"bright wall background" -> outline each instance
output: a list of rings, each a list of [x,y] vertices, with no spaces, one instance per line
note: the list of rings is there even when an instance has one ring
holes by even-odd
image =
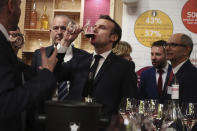
[[[194,43],[197,43],[197,34],[195,34],[191,32],[183,25],[181,17],[181,12],[184,5],[187,1],[188,0],[138,0],[138,2],[130,5],[127,5],[123,4],[123,5],[122,28],[123,32],[122,40],[129,42],[131,44],[133,51],[131,55],[136,65],[136,71],[141,68],[145,66],[149,66],[151,65],[150,52],[151,49],[139,43],[135,36],[134,31],[134,25],[137,18],[144,12],[148,10],[160,10],[162,11],[169,16],[172,21],[173,25],[173,33],[184,33],[192,37]],[[193,53],[190,57],[194,57],[195,54]],[[193,49],[197,52],[195,48]]]

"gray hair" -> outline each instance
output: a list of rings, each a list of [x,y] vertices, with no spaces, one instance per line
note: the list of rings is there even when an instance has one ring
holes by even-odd
[[[189,53],[189,57],[190,56],[193,49],[193,41],[192,40],[188,35],[184,34],[181,36],[181,43],[186,45],[190,47],[191,47],[191,49]]]
[[[51,28],[53,26],[53,22],[55,18],[60,17],[67,19],[69,22],[72,21],[74,21],[67,16],[68,15],[59,14],[57,15],[55,15],[52,22],[51,23]]]

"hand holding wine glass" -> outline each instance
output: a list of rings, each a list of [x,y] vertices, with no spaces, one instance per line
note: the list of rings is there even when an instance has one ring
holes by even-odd
[[[64,33],[64,35],[60,43],[63,47],[64,46],[69,47],[72,42],[78,37],[79,33],[81,33],[82,29],[83,31],[82,27],[81,27],[78,25],[73,21],[72,21],[68,23],[66,30]]]

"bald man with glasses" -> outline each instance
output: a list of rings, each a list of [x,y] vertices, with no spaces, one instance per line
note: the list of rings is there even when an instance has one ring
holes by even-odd
[[[185,34],[179,33],[172,35],[164,46],[166,50],[166,57],[171,63],[173,72],[178,80],[179,86],[180,84],[179,91],[179,97],[182,102],[184,101],[189,102],[197,102],[197,94],[196,96],[197,88],[196,82],[197,78],[197,68],[193,66],[189,59],[191,53],[193,48],[193,42],[191,38]]]

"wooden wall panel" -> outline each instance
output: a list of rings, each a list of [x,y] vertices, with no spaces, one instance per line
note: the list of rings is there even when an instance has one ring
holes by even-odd
[[[122,13],[123,5],[122,0],[115,0],[114,13],[114,18],[118,23],[121,27],[122,25]]]

